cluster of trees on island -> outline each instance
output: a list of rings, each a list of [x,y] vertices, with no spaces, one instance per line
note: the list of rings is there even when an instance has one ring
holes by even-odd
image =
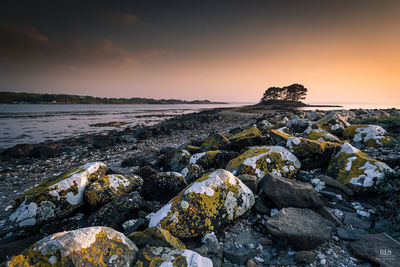
[[[105,98],[89,96],[83,96],[63,94],[46,94],[24,93],[0,92],[0,103],[3,104],[23,103],[30,104],[223,104],[223,102],[212,102],[208,100],[199,100],[189,101],[173,99],[163,99],[159,100],[148,98]]]
[[[293,85],[282,87],[270,87],[264,92],[263,96],[260,101],[260,103],[265,103],[288,102],[300,102],[305,99],[307,92],[307,88],[300,84],[291,84]]]

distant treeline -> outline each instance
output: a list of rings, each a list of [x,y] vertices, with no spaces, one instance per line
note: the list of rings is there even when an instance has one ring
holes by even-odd
[[[199,100],[189,101],[173,99],[163,99],[159,100],[148,98],[105,98],[89,96],[84,96],[61,94],[47,94],[25,93],[0,92],[0,104],[18,104],[22,103],[27,104],[226,104],[223,102],[212,102],[208,100]]]

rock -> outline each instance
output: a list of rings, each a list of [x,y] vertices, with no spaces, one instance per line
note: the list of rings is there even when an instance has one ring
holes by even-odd
[[[144,182],[142,188],[142,195],[148,200],[154,200],[159,201],[164,203],[168,201],[176,195],[187,186],[187,182],[185,178],[182,174],[175,172],[161,172],[163,173],[158,173],[146,178],[144,178]]]
[[[339,238],[346,240],[350,240],[352,241],[361,239],[364,236],[368,234],[368,232],[364,230],[360,229],[356,229],[340,227],[337,230],[337,231]]]
[[[264,120],[260,121],[257,125],[258,129],[260,130],[262,134],[264,134],[268,133],[271,128],[272,130],[273,125],[269,122],[267,120]]]
[[[311,126],[307,128],[304,133],[307,134],[306,137],[307,139],[314,140],[330,142],[343,143],[338,137],[324,130],[319,128],[315,129],[312,129]]]
[[[254,196],[250,189],[245,186],[242,182],[231,173],[225,170],[220,169],[205,175],[189,186],[153,215],[150,220],[149,227],[160,227],[168,230],[175,236],[179,238],[188,238],[206,234],[215,231],[221,226],[229,222],[242,215],[254,205]]]
[[[317,255],[317,253],[313,251],[309,251],[304,250],[300,251],[297,251],[294,257],[294,261],[297,263],[302,264],[310,264],[314,262]]]
[[[191,156],[190,152],[189,152],[186,150],[181,150],[181,151],[174,153],[171,158],[166,159],[167,163],[165,167],[164,165],[165,170],[169,170],[177,172],[181,171],[185,166],[189,164],[189,160]]]
[[[140,132],[139,133],[138,135],[139,139],[143,140],[153,137],[154,135],[153,131],[149,130],[144,130]]]
[[[42,235],[37,234],[21,239],[19,237],[16,241],[14,238],[5,238],[3,237],[0,243],[0,262],[2,263],[6,261],[12,255],[17,255],[21,253],[27,248],[42,238]]]
[[[97,135],[93,137],[92,142],[94,148],[99,148],[99,149],[114,145],[117,143],[117,139],[114,136],[110,135],[106,134],[108,135]]]
[[[281,208],[287,207],[310,208],[319,208],[323,206],[323,204],[312,186],[309,184],[297,181],[295,181],[272,174],[266,174],[260,182],[260,186],[263,190],[263,194],[270,200],[271,200],[276,207]]]
[[[277,145],[280,144],[284,144],[285,147],[287,142],[288,138],[293,137],[289,134],[284,132],[283,129],[276,129],[278,130],[273,129],[271,130],[270,131],[270,136],[273,144]]]
[[[400,255],[400,243],[385,233],[375,234],[366,235],[359,240],[355,241],[350,244],[353,254],[364,259],[370,260],[377,264],[381,266],[398,266]]]
[[[145,248],[141,249],[138,255],[135,267],[136,266],[168,266],[172,267],[185,266],[213,267],[212,261],[209,258],[203,257],[199,254],[191,250],[183,249],[173,249],[165,247],[156,247],[146,246]]]
[[[315,248],[319,244],[329,239],[331,233],[335,227],[332,223],[324,219],[318,214],[308,209],[290,208],[283,208],[278,214],[272,217],[266,223],[267,230],[275,239],[278,244],[282,246],[290,246],[296,250],[306,250]]]
[[[327,166],[331,158],[336,152],[340,150],[341,145],[337,143],[323,141],[313,140],[308,139],[299,137],[289,137],[286,142],[286,146],[288,150],[292,152],[300,161],[303,168],[308,169],[312,169],[319,168]]]
[[[51,145],[41,144],[37,144],[36,146],[35,144],[30,152],[30,154],[34,157],[51,158],[56,156],[60,148],[58,145]]]
[[[148,225],[148,221],[147,220],[142,218],[137,218],[139,219],[134,219],[134,221],[133,225],[127,226],[129,227],[124,227],[124,224],[123,226],[125,230],[125,234],[127,235],[133,232],[140,230],[144,230],[146,229]],[[140,210],[138,213],[138,217],[139,215]]]
[[[139,167],[145,166],[149,166],[154,167],[157,165],[160,154],[159,151],[152,149],[144,149],[141,153],[136,153],[122,160],[121,165],[121,167],[128,167],[141,166]],[[144,178],[143,176],[140,177]]]
[[[99,162],[92,162],[73,169],[59,176],[46,180],[17,198],[15,205],[17,208],[11,215],[9,219],[12,223],[18,224],[20,227],[40,224],[51,220],[64,218],[72,213],[84,205],[84,193],[85,189],[90,182],[104,175],[106,171],[106,165]]]
[[[369,220],[363,219],[358,217],[357,213],[343,212],[344,214],[344,218],[343,223],[351,227],[367,230],[370,229],[371,225],[371,223]]]
[[[232,262],[240,265],[244,265],[248,260],[256,256],[257,255],[256,244],[253,234],[247,231],[239,233],[236,237],[234,243],[230,246],[225,246],[223,252],[224,258],[225,258]]]
[[[350,138],[353,142],[357,143],[361,143],[369,147],[381,147],[387,145],[389,142],[394,140],[394,138],[389,136],[385,136],[387,131],[380,126],[376,125],[353,125],[347,127],[344,131],[343,136],[346,138]]]
[[[208,137],[202,142],[200,147],[202,151],[222,150],[227,148],[230,144],[230,141],[224,136],[220,134],[213,134]]]
[[[236,175],[246,174],[255,175],[260,179],[267,173],[271,173],[285,177],[290,177],[300,170],[301,164],[299,160],[291,152],[284,148],[279,146],[261,146],[259,147],[251,147],[238,157],[232,160],[227,164],[226,169]]]
[[[142,232],[135,232],[128,235],[129,240],[130,239],[140,248],[147,246],[160,247],[167,247],[177,249],[186,249],[186,247],[180,240],[175,237],[171,235],[169,231],[164,229],[155,227],[151,227]]]
[[[238,176],[237,177],[255,194],[258,192],[258,186],[259,180],[257,176],[247,174],[243,174]]]
[[[323,117],[324,116],[326,115],[322,112],[316,112],[312,111],[313,112],[309,112],[307,115],[307,119],[311,121],[314,121],[319,119]]]
[[[155,169],[150,166],[145,166],[141,167],[135,172],[136,174],[137,175],[143,178],[143,179],[155,174],[159,174],[158,173]]]
[[[336,180],[346,185],[352,186],[357,189],[364,189],[373,186],[376,182],[384,179],[384,171],[392,171],[392,169],[384,163],[368,156],[357,149],[348,143],[344,143],[341,149],[331,160],[328,167],[327,172],[328,176],[337,177]]]
[[[339,182],[331,177],[324,175],[320,174],[322,175],[318,175],[317,178],[318,179],[322,181],[328,186],[338,189],[343,192],[347,195],[349,196],[353,196],[354,194],[353,190],[352,190],[343,184]]]
[[[308,123],[306,119],[303,119],[296,115],[294,115],[286,124],[286,125],[292,132],[296,133],[300,133],[304,131],[308,126]]]
[[[246,129],[235,134],[229,137],[230,143],[231,141],[231,145],[230,147],[234,150],[239,151],[246,147],[250,146],[261,145],[265,145],[266,143],[266,138],[262,136],[261,132],[259,131],[257,127],[251,127],[247,129]]]
[[[228,162],[233,158],[235,158],[238,154],[235,152],[216,150],[214,151],[210,151],[194,154],[190,159],[190,164],[197,164],[201,166],[206,170],[209,170],[215,168],[220,168],[225,167]]]
[[[201,148],[199,146],[189,145],[186,147],[186,150],[190,152],[192,154],[200,153],[201,152]]]
[[[257,212],[261,214],[269,214],[270,210],[268,206],[264,203],[268,200],[266,200],[262,197],[258,197],[255,202],[254,209]]]
[[[322,207],[315,210],[321,217],[331,222],[336,226],[342,226],[343,224],[340,219],[336,216],[334,212],[332,212],[324,206],[322,206]]]
[[[104,266],[108,265],[117,266],[129,266],[136,256],[138,250],[134,243],[127,238],[121,233],[107,227],[88,227],[66,232],[62,232],[51,235],[40,240],[23,253],[13,257],[8,261],[7,266],[14,266],[51,265],[64,266]]]
[[[203,176],[205,172],[203,168],[199,165],[195,164],[190,164],[181,170],[182,175],[184,175],[188,183],[191,183]]]
[[[319,128],[323,129],[333,134],[341,136],[342,135],[345,128],[351,124],[347,121],[346,116],[347,115],[342,113],[344,112],[340,112],[334,111],[319,120],[315,122],[315,125]]]
[[[220,246],[219,245],[218,240],[214,233],[209,233],[211,234],[206,234],[201,240],[202,243],[206,245],[207,251],[207,257],[211,259],[212,262],[214,267],[217,267],[222,265],[223,259],[223,252]]]
[[[86,202],[92,207],[90,208],[96,209],[106,203],[119,196],[130,192],[135,190],[144,183],[143,182],[142,178],[136,175],[128,177],[116,174],[113,174],[102,177],[91,184],[86,188],[84,196]]]
[[[93,226],[108,226],[118,230],[122,230],[122,223],[129,219],[136,218],[140,210],[154,211],[155,207],[151,203],[144,201],[138,192],[134,191],[134,192],[119,196],[103,206],[98,210],[91,214],[88,219],[88,225]]]
[[[18,144],[14,146],[6,149],[1,154],[7,157],[16,158],[27,156],[28,156],[33,148],[33,145],[31,144]]]

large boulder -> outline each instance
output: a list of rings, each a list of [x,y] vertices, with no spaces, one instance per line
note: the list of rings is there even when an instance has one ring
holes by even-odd
[[[167,202],[187,186],[187,182],[185,178],[181,173],[173,172],[162,172],[150,176],[146,178],[144,178],[144,182],[142,188],[143,195],[146,199],[159,201],[164,203]]]
[[[45,181],[17,198],[15,205],[17,208],[11,215],[9,219],[12,223],[15,223],[22,227],[25,226],[30,226],[43,223],[57,218],[58,219],[66,217],[84,205],[84,192],[88,184],[93,181],[104,175],[106,171],[106,165],[99,162],[93,162],[71,170],[57,177]]]
[[[400,243],[385,233],[381,233],[379,234],[372,234],[363,236],[361,239],[350,244],[353,254],[364,259],[370,260],[379,265],[387,267],[392,267],[399,266],[400,250]]]
[[[316,140],[312,140],[304,138],[298,137],[289,137],[286,142],[286,148],[290,151],[301,161],[302,167],[309,169],[319,168],[327,166],[331,158],[336,152],[340,150],[341,145],[337,143]]]
[[[178,267],[182,266],[195,267],[213,267],[212,261],[208,258],[204,257],[197,253],[191,250],[183,249],[173,249],[166,247],[160,247],[146,246],[145,248],[141,249],[138,255],[137,260],[135,266],[159,266]]]
[[[99,207],[117,197],[135,190],[144,183],[143,182],[142,178],[136,175],[126,177],[122,175],[114,174],[110,175],[107,175],[97,180],[88,186],[85,191],[85,199],[88,204],[94,209]]]
[[[275,206],[279,208],[289,207],[308,208],[312,208],[317,209],[323,206],[323,204],[318,195],[310,184],[300,182],[285,178],[272,174],[266,174],[260,182],[261,188],[263,189],[263,193],[268,199],[272,201]]]
[[[385,129],[380,126],[376,125],[354,125],[346,127],[344,131],[343,136],[350,139],[356,143],[362,143],[369,147],[379,147],[387,145],[389,142],[394,140],[394,138],[389,136],[385,136],[387,132]]]
[[[160,227],[168,230],[175,236],[179,238],[188,238],[206,234],[218,230],[219,227],[229,222],[242,215],[254,205],[254,196],[251,190],[245,186],[242,182],[231,173],[225,170],[220,169],[205,175],[189,186],[151,217],[149,227]]]
[[[327,170],[327,174],[346,185],[348,185],[358,189],[364,189],[373,186],[376,182],[383,179],[386,171],[392,171],[392,169],[384,163],[368,156],[348,143],[344,143],[341,149],[331,160]]]
[[[130,239],[140,248],[147,246],[160,247],[166,247],[178,249],[186,249],[186,246],[177,238],[171,235],[169,231],[164,229],[155,227],[151,227],[143,231],[134,232],[128,235],[129,240]]]
[[[227,164],[226,169],[236,175],[247,174],[256,175],[260,179],[267,173],[271,173],[285,177],[290,177],[299,171],[301,164],[297,157],[284,147],[276,146],[260,146],[258,147],[251,147],[237,158],[233,159]]]
[[[333,134],[341,136],[343,132],[346,127],[350,126],[350,123],[346,119],[350,117],[344,112],[340,112],[334,111],[315,122],[315,125]]]
[[[11,267],[16,266],[110,266],[130,266],[132,261],[135,259],[138,250],[134,243],[121,233],[107,227],[88,227],[66,232],[62,232],[51,235],[42,239],[33,245],[23,253],[13,257],[8,261],[7,265]]]
[[[306,250],[313,249],[321,243],[330,239],[330,234],[335,228],[334,224],[327,220],[323,219],[320,215],[309,209],[289,208],[284,208],[266,222],[267,231],[271,234],[278,244],[282,246],[290,246],[296,250]]]
[[[237,151],[239,151],[244,148],[248,146],[262,145],[266,144],[266,138],[262,135],[260,131],[257,127],[254,126],[239,132],[229,137],[229,139],[231,142],[231,148]]]
[[[238,155],[238,153],[230,151],[229,151],[213,150],[215,151],[210,151],[194,154],[190,159],[190,164],[195,164],[199,165],[205,169],[206,170],[221,168],[225,167],[227,163]]]

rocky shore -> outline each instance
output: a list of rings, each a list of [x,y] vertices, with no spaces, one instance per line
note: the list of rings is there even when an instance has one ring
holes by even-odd
[[[179,116],[147,128],[131,128],[102,135],[90,135],[49,143],[34,145],[20,145],[1,151],[0,160],[0,261],[9,266],[22,266],[40,264],[75,266],[225,266],[307,265],[312,266],[396,266],[400,260],[398,196],[400,172],[399,134],[376,124],[362,123],[371,120],[400,119],[400,110],[302,111],[280,111],[253,107],[210,110]]]

